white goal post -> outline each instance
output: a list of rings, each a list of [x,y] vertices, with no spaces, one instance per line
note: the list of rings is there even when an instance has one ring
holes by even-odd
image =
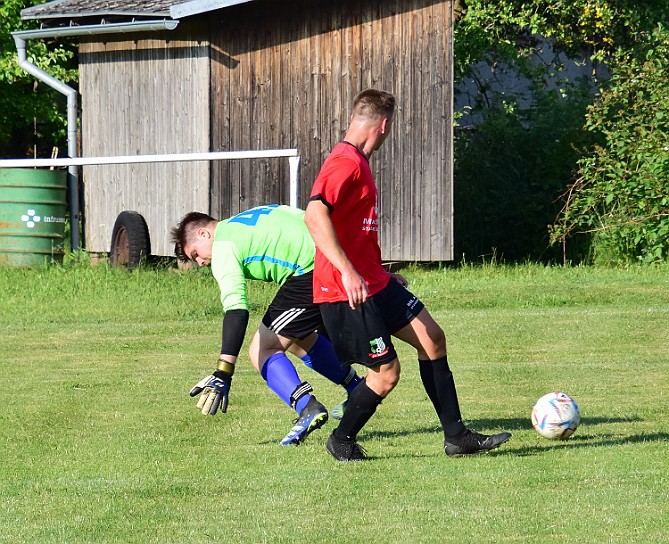
[[[140,163],[176,162],[249,159],[264,158],[288,158],[290,171],[289,204],[293,207],[298,207],[299,201],[298,173],[300,158],[297,149],[270,149],[266,150],[208,152],[194,153],[124,156],[102,157],[86,157],[43,159],[10,159],[0,160],[0,168],[48,168],[93,165],[127,164]]]

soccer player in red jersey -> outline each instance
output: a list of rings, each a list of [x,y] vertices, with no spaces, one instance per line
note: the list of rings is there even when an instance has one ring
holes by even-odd
[[[445,334],[418,298],[409,291],[407,282],[401,275],[388,273],[383,267],[378,239],[378,215],[377,190],[369,164],[370,156],[383,145],[391,130],[395,105],[394,95],[381,90],[369,89],[360,93],[354,100],[352,116],[344,140],[336,145],[324,163],[313,187],[304,219],[317,247],[314,274],[314,302],[319,303],[324,322],[341,362],[367,366],[367,377],[351,392],[343,417],[327,441],[327,451],[339,461],[356,461],[365,459],[364,451],[356,442],[357,435],[399,381],[400,364],[391,338],[395,337],[412,345],[417,351],[422,382],[440,420],[444,434],[444,450],[447,455],[462,455],[491,450],[506,442],[512,436],[506,432],[488,436],[471,431],[462,422],[453,376],[448,364]]]

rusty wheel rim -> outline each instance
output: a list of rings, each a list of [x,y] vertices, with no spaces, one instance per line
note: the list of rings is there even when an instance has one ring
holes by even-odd
[[[112,256],[112,262],[118,265],[125,266],[129,262],[130,254],[130,247],[128,234],[126,229],[122,227],[117,232],[114,240]]]

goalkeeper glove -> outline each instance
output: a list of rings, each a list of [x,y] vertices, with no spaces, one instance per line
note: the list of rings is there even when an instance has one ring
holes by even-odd
[[[218,409],[224,413],[227,411],[229,391],[234,370],[234,365],[225,361],[220,361],[218,369],[212,374],[204,378],[193,387],[189,393],[191,397],[196,396],[201,393],[201,396],[197,404],[197,408],[200,409],[203,415],[215,415]]]

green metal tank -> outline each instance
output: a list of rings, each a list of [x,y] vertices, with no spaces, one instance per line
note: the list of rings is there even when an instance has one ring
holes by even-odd
[[[22,267],[27,266],[36,266],[53,261],[62,262],[65,234],[67,172],[63,170],[40,170],[23,168],[13,169],[0,169],[0,266]]]

